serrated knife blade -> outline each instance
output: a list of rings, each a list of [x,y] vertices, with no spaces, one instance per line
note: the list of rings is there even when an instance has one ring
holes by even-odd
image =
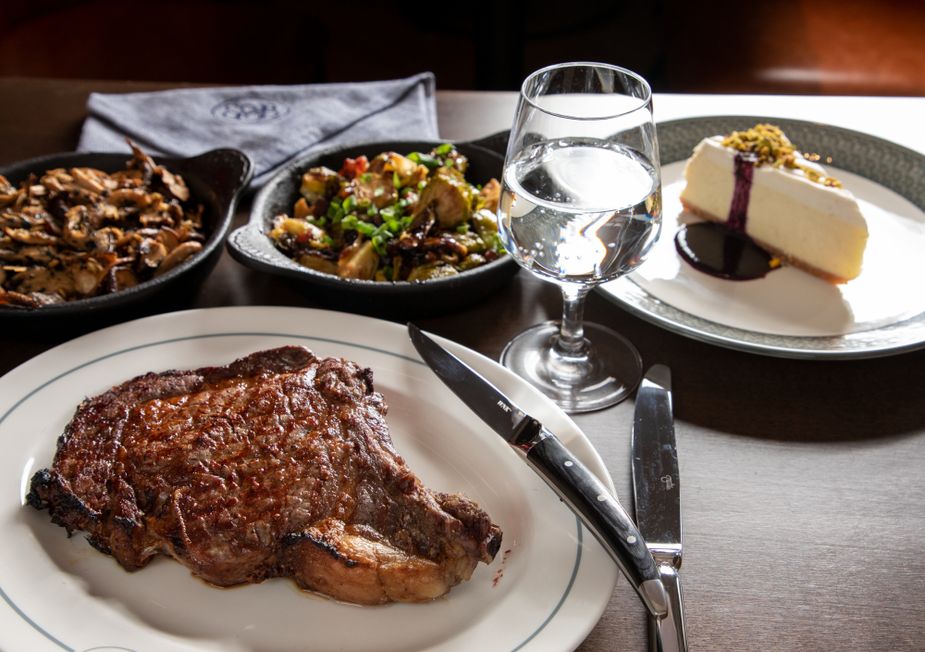
[[[677,646],[682,652],[687,650],[679,570],[681,565],[683,549],[682,544],[680,482],[676,439],[674,430],[670,371],[667,366],[658,364],[651,367],[642,380],[637,392],[632,437],[632,471],[637,524],[657,565],[660,577],[669,597],[669,615],[650,628],[650,649],[660,649]]]

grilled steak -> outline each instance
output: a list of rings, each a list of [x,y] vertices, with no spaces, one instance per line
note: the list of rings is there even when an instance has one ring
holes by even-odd
[[[303,347],[283,347],[249,355],[227,366],[144,374],[82,403],[60,439],[52,467],[35,473],[27,501],[38,509],[48,508],[53,521],[71,532],[84,530],[91,545],[113,556],[126,570],[138,570],[159,554],[170,555],[207,581],[224,587],[278,576],[292,577],[301,587],[359,604],[429,600],[469,577],[479,561],[490,562],[500,546],[501,531],[476,504],[462,495],[433,492],[422,485],[393,447],[385,419],[386,403],[373,388],[372,372],[344,359],[319,359]]]

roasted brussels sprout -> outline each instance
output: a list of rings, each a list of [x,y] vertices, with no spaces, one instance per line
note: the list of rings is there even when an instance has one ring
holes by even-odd
[[[340,181],[340,177],[336,172],[326,167],[321,166],[310,169],[303,174],[300,190],[300,194],[309,202],[313,202],[322,197],[328,197],[338,191]]]
[[[303,266],[321,272],[334,275],[338,275],[338,267],[337,263],[324,257],[317,252],[308,252],[299,257],[298,262]]]
[[[429,263],[415,267],[409,275],[408,281],[421,281],[438,278],[454,276],[460,272],[451,265],[440,262],[438,263]]]
[[[372,241],[358,241],[342,251],[337,263],[338,275],[345,278],[361,279],[370,280],[374,278],[379,264],[379,257],[375,250]]]
[[[468,220],[472,214],[473,194],[472,187],[465,180],[462,174],[450,168],[440,168],[431,178],[422,191],[415,213],[419,214],[427,210],[433,210],[439,226],[446,229],[453,228]]]

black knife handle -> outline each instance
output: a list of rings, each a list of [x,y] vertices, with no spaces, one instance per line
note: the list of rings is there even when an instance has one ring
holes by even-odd
[[[666,596],[661,586],[658,569],[640,533],[626,511],[597,477],[569,452],[567,448],[551,433],[543,429],[529,443],[523,442],[518,447],[526,453],[526,460],[581,519],[614,560],[639,594],[652,614],[663,615],[667,612]],[[659,595],[653,595],[654,584],[658,584]],[[644,586],[644,582],[655,580],[653,584]]]

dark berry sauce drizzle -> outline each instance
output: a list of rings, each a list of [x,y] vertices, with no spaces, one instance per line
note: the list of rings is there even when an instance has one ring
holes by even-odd
[[[682,226],[675,235],[675,247],[681,257],[697,270],[726,280],[750,280],[763,277],[772,269],[772,256],[758,245],[745,233],[746,217],[754,170],[755,158],[737,151],[734,160],[735,183],[727,223],[701,222]]]

